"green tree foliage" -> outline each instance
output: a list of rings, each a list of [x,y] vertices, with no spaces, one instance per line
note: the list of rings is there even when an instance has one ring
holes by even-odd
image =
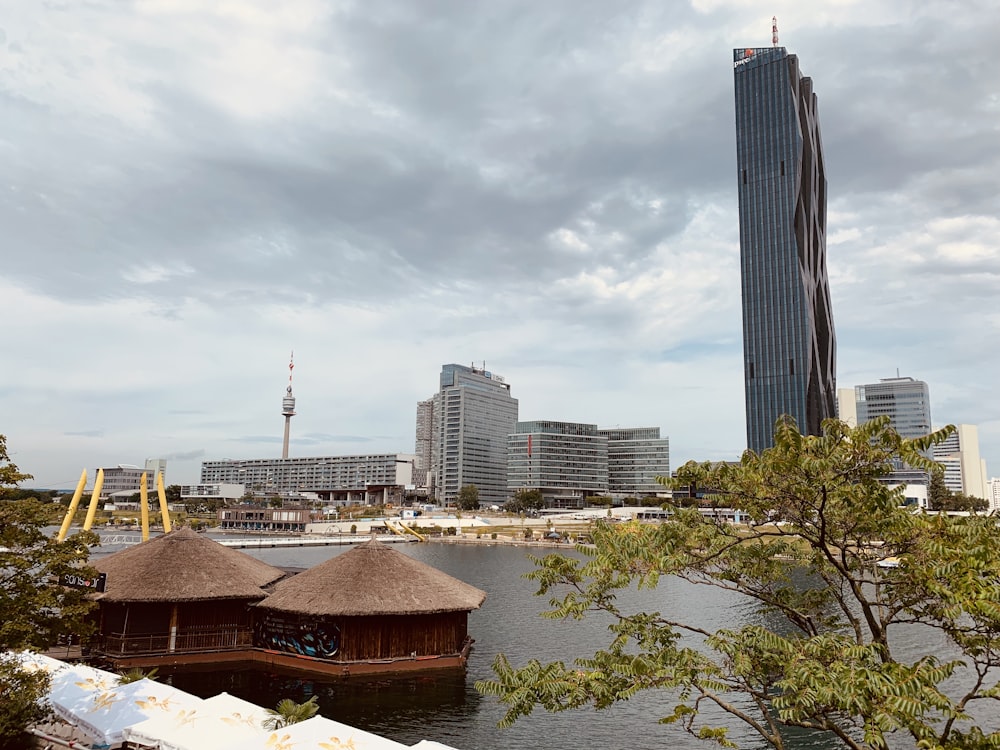
[[[479,490],[475,484],[469,484],[461,487],[456,500],[456,507],[460,510],[477,510],[479,507]]]
[[[85,617],[92,604],[84,599],[84,590],[61,587],[57,582],[64,574],[73,573],[87,577],[97,573],[84,566],[89,552],[88,544],[97,538],[90,533],[76,535],[61,543],[46,535],[42,528],[51,521],[49,509],[37,500],[20,498],[16,491],[16,484],[31,478],[10,461],[5,436],[0,435],[0,747],[25,747],[23,732],[27,726],[45,718],[48,712],[40,707],[39,699],[47,692],[49,682],[44,673],[24,671],[13,657],[5,655],[8,650],[45,649],[71,634],[80,635],[90,632]]]
[[[16,658],[8,654],[0,653],[0,750],[18,750],[35,746],[32,739],[26,732],[26,728],[49,718],[50,712],[39,699],[47,693],[49,686],[49,677],[44,671],[24,671]]]
[[[267,709],[269,716],[263,723],[264,728],[273,731],[312,718],[318,711],[317,696],[313,695],[307,701],[299,703],[287,698],[280,701],[273,710]]]
[[[954,493],[945,485],[943,472],[939,469],[932,471],[928,492],[928,505],[931,510],[940,511],[955,511],[980,512],[988,509],[988,504],[985,499],[973,497],[962,493]]]
[[[538,510],[544,507],[544,497],[541,491],[537,489],[523,489],[517,491],[512,499],[507,502],[504,506],[504,510],[511,513],[521,513],[533,510]]]
[[[790,733],[810,728],[853,750],[887,748],[891,737],[896,744],[950,750],[1000,747],[1000,526],[984,515],[960,518],[914,513],[901,507],[902,494],[879,482],[898,457],[915,467],[933,467],[919,452],[946,438],[952,427],[917,440],[904,440],[882,418],[853,429],[835,419],[824,423],[822,437],[802,436],[790,420],[776,424],[776,446],[758,455],[747,451],[739,464],[686,464],[678,473],[678,482],[716,488],[724,503],[743,512],[748,522],[740,527],[702,516],[696,509],[677,508],[670,523],[596,524],[593,549],[579,548],[584,560],[553,554],[538,560],[530,576],[552,600],[551,617],[572,620],[596,611],[612,615],[609,646],[571,665],[535,661],[516,669],[501,653],[494,662],[495,679],[476,683],[479,691],[498,696],[507,705],[504,726],[540,707],[553,711],[590,705],[602,709],[644,690],[661,690],[668,707],[659,720],[723,745],[731,744],[725,726],[740,721],[776,749],[791,748]],[[756,605],[768,618],[733,629],[707,630],[694,606],[673,614],[622,610],[615,593],[630,587],[651,588],[664,576],[676,576],[697,585],[717,587]],[[913,655],[896,642],[901,632],[925,629],[929,653]],[[977,726],[973,716],[992,716],[992,726]],[[801,586],[803,571],[815,585]],[[891,557],[895,568],[875,564]]]

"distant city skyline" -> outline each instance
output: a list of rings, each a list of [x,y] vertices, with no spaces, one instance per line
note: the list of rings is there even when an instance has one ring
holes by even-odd
[[[277,403],[294,347],[296,412],[290,433],[290,456],[414,452],[414,408],[443,362],[486,362],[515,384],[523,418],[661,427],[670,440],[673,467],[692,459],[736,459],[746,445],[731,49],[771,44],[771,15],[777,14],[781,41],[818,85],[828,183],[827,266],[836,325],[838,384],[869,383],[900,370],[931,384],[935,421],[978,425],[981,456],[1000,469],[1000,405],[994,395],[1000,296],[1000,148],[995,131],[1000,105],[992,72],[1000,5],[956,12],[953,5],[910,0],[813,6],[782,0],[764,10],[734,0],[598,3],[445,3],[431,15],[419,5],[385,0],[339,8],[309,0],[201,5],[95,3],[20,4],[0,21],[0,153],[5,367],[0,368],[0,432],[33,487],[73,488],[82,469],[165,458],[171,483],[196,484],[201,460],[280,457],[283,422]]]

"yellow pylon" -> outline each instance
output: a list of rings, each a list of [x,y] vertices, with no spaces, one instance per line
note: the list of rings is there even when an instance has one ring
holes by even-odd
[[[148,541],[149,537],[149,514],[147,484],[147,474],[143,471],[140,481],[140,503],[141,525],[141,538],[143,542]]]
[[[85,520],[83,528],[84,531],[89,531],[93,524],[96,513],[98,501],[103,484],[104,478],[104,472],[102,467],[97,472],[95,484]]]
[[[79,504],[87,479],[87,472],[84,468],[61,527],[57,537],[57,541],[64,541],[66,537]]]
[[[166,499],[163,476],[163,472],[157,472],[157,489],[163,525],[165,534],[171,532],[171,524],[168,507]]]

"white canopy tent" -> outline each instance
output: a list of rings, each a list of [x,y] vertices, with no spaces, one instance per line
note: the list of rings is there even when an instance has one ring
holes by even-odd
[[[162,714],[133,725],[124,729],[124,737],[128,742],[162,750],[202,750],[206,748],[242,747],[267,734],[261,724],[269,715],[263,708],[226,693],[221,694],[204,700],[199,707],[183,714]]]
[[[120,685],[119,675],[82,664],[68,663],[30,652],[12,654],[29,670],[43,670],[49,674],[51,683],[47,701],[61,718],[92,738],[92,748],[111,748],[125,743],[163,750],[337,750],[411,750],[409,746],[321,716],[274,731],[265,731],[262,724],[269,715],[265,709],[226,693],[204,700],[168,685],[147,679]],[[437,742],[425,740],[413,746],[413,750],[457,750]]]
[[[291,725],[265,735],[254,742],[227,746],[226,750],[307,750],[409,750],[408,746],[350,726],[320,716],[316,716],[305,721]]]

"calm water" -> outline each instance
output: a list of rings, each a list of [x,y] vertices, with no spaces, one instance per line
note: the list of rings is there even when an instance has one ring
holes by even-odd
[[[501,730],[495,727],[504,710],[494,698],[481,696],[474,688],[475,680],[493,677],[490,666],[496,653],[504,652],[516,666],[530,659],[571,661],[575,656],[588,655],[609,642],[606,623],[594,618],[575,623],[547,620],[538,615],[547,608],[545,599],[534,596],[535,585],[520,576],[533,568],[523,548],[434,544],[398,545],[400,551],[489,592],[484,607],[470,615],[469,629],[476,642],[466,673],[436,673],[418,677],[321,681],[255,671],[175,674],[169,678],[177,687],[205,697],[224,691],[267,707],[286,697],[300,701],[317,694],[322,715],[411,745],[425,738],[466,750],[482,748],[577,750],[584,748],[707,748],[676,728],[657,724],[657,718],[667,712],[666,696],[647,693],[600,713],[590,709],[552,714],[541,711],[518,721],[512,728]],[[622,600],[649,610],[672,611],[698,609],[707,627],[736,626],[755,617],[751,609],[715,590],[666,579],[656,591],[630,593]],[[253,550],[252,554],[274,565],[310,567],[345,551],[342,547]],[[803,734],[798,748],[834,747]],[[736,734],[743,747],[762,747],[746,734]]]

